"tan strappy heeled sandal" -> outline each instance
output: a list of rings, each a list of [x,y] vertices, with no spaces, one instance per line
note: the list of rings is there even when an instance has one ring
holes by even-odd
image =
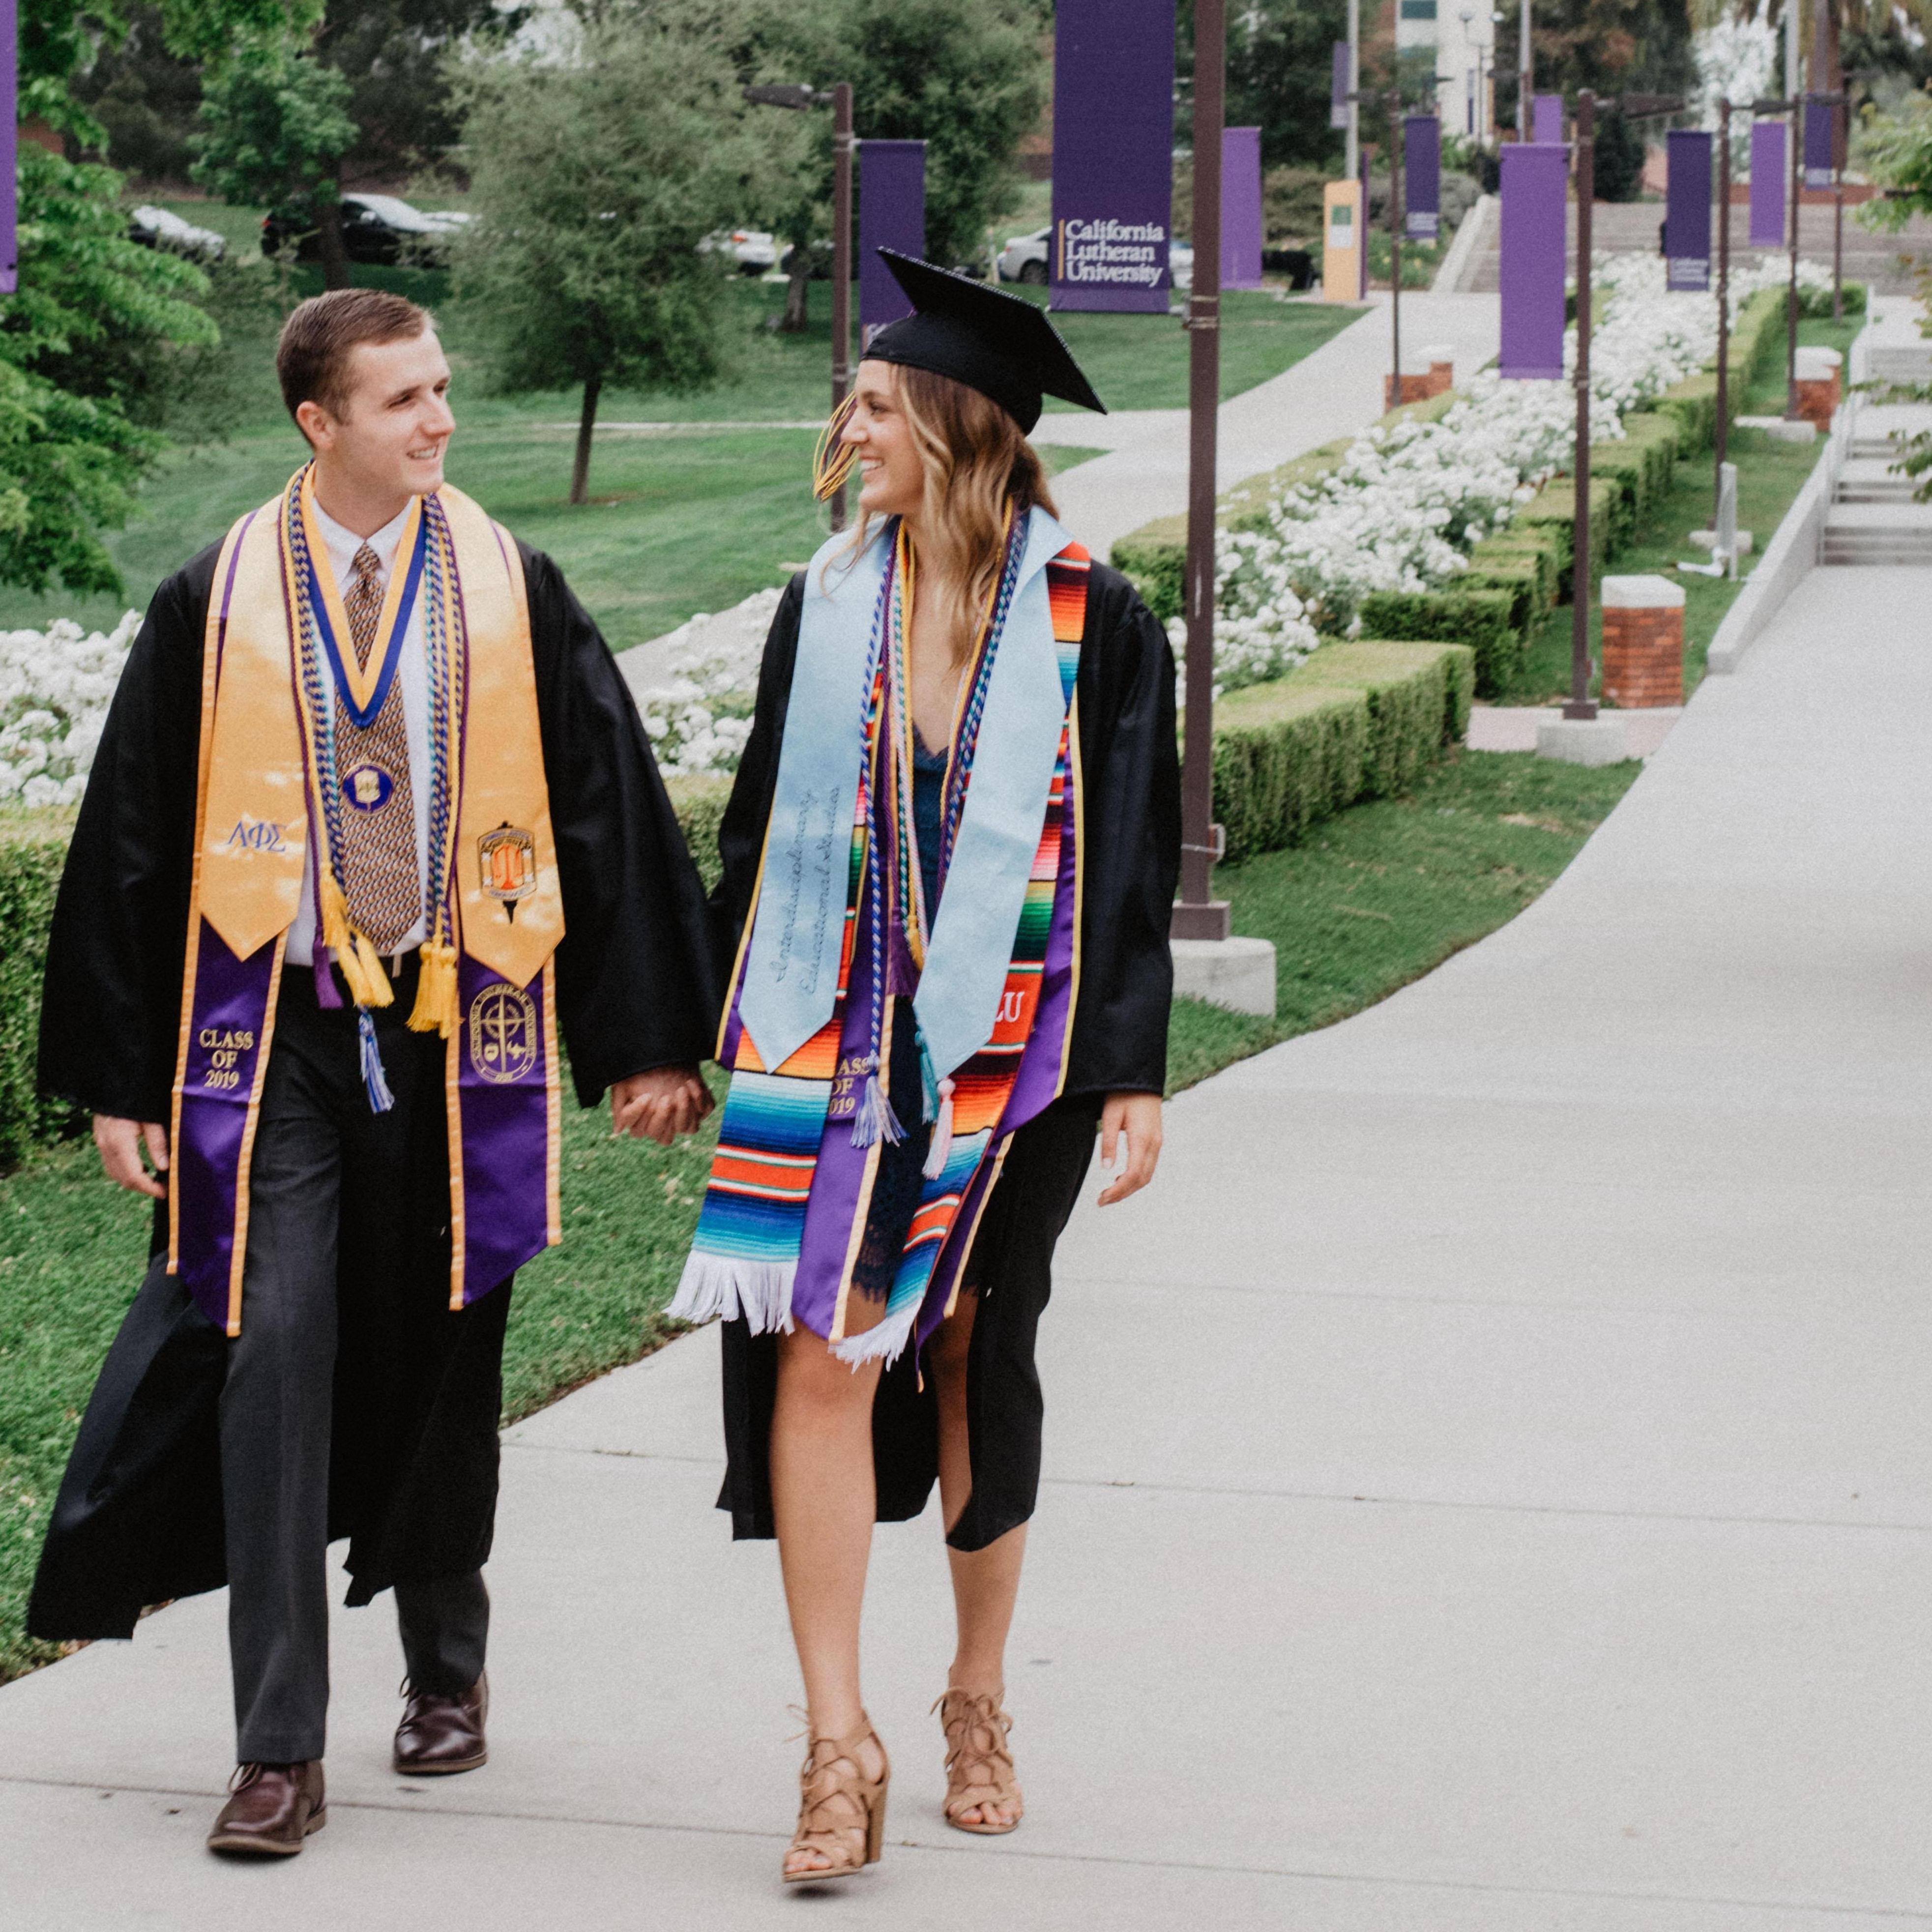
[[[783,1870],[787,1884],[817,1882],[853,1875],[880,1858],[890,1768],[886,1752],[868,1718],[862,1712],[859,1726],[844,1738],[812,1738],[800,1774],[801,1801],[798,1824],[786,1857],[802,1849],[817,1852],[829,1862],[822,1867]],[[877,1750],[880,1768],[876,1779],[867,1777],[859,1754],[869,1743]]]
[[[964,1832],[987,1835],[1004,1834],[1016,1828],[1024,1812],[1023,1795],[1016,1781],[1008,1740],[1012,1721],[994,1694],[976,1694],[956,1689],[945,1692],[932,1708],[940,1714],[947,1748],[945,1766],[949,1787],[944,1812],[948,1823]],[[986,1822],[985,1813],[995,1808],[1010,1814],[1008,1822]],[[982,1822],[967,1822],[961,1814],[976,1808],[982,1811]]]

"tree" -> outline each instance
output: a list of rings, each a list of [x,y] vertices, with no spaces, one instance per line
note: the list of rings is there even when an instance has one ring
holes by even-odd
[[[355,137],[355,125],[345,111],[351,85],[340,73],[324,64],[290,32],[241,35],[226,58],[205,81],[200,128],[192,138],[194,178],[217,189],[230,204],[305,202],[317,220],[325,284],[331,290],[347,287],[350,279],[340,221],[340,157]]]
[[[1227,23],[1226,119],[1227,124],[1259,127],[1264,164],[1329,166],[1341,157],[1342,136],[1328,126],[1332,43],[1346,37],[1346,0],[1258,0],[1258,3],[1229,10]],[[1184,0],[1178,10],[1177,71],[1191,94],[1193,9],[1190,0]],[[1374,83],[1365,68],[1364,89]]]
[[[758,0],[749,40],[760,72],[824,88],[842,80],[854,84],[855,131],[860,139],[917,139],[926,142],[926,213],[927,256],[946,265],[982,259],[987,225],[1011,204],[1018,141],[1037,123],[1046,98],[1042,10],[1033,0]],[[830,115],[820,110],[811,117],[811,168],[779,214],[784,230],[800,250],[828,228],[832,171]]]
[[[206,287],[200,272],[179,259],[128,242],[119,202],[120,177],[104,166],[73,165],[30,143],[19,152],[19,293],[0,300],[0,580],[42,592],[56,579],[74,592],[119,591],[122,580],[96,532],[122,524],[133,506],[133,488],[165,446],[140,419],[152,415],[154,389],[176,345],[212,345],[216,331],[193,302]]]
[[[1628,91],[1689,96],[1696,85],[1687,0],[1540,0],[1532,28],[1535,88],[1570,96],[1586,86],[1603,96]],[[1515,116],[1520,56],[1519,10],[1504,4],[1496,26],[1497,112],[1506,123]]]
[[[457,291],[487,332],[496,382],[512,392],[580,386],[583,398],[569,500],[584,503],[598,398],[607,383],[686,391],[713,379],[718,368],[717,319],[727,261],[700,243],[777,192],[770,176],[781,116],[746,107],[724,22],[699,0],[655,0],[647,6],[610,8],[586,23],[568,58],[544,62],[507,52],[462,65],[456,80],[476,220],[456,238]]]

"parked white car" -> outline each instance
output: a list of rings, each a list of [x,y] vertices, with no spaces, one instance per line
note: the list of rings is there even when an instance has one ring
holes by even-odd
[[[778,264],[779,251],[775,235],[769,232],[738,230],[718,231],[705,237],[699,245],[700,251],[725,254],[748,275],[761,274],[772,271]]]
[[[226,254],[226,238],[217,231],[190,223],[170,211],[152,205],[141,205],[130,212],[128,238],[140,244],[202,260],[220,260]]]
[[[1010,237],[995,260],[998,279],[1032,286],[1045,286],[1048,280],[1049,225],[1028,235]],[[1179,289],[1191,287],[1192,252],[1190,244],[1177,242],[1169,244],[1169,269],[1174,287]]]

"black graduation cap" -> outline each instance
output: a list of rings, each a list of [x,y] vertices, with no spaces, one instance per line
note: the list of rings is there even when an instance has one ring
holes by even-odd
[[[1029,302],[965,276],[883,247],[878,250],[916,311],[884,326],[872,336],[861,358],[927,370],[963,383],[999,404],[1029,433],[1040,419],[1043,394],[1054,395],[1103,414],[1106,410],[1046,314]]]

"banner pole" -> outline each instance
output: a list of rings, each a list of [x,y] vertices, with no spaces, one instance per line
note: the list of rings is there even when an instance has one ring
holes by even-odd
[[[854,94],[851,83],[836,83],[832,90],[834,118],[833,150],[834,163],[832,392],[834,411],[845,400],[850,386],[850,343],[852,254]],[[836,532],[845,528],[847,511],[845,490],[842,484],[830,501],[830,528]]]
[[[1718,103],[1720,156],[1718,172],[1719,215],[1718,298],[1719,330],[1717,350],[1717,406],[1714,432],[1715,458],[1713,531],[1718,530],[1717,504],[1721,496],[1728,427],[1728,274],[1730,248],[1731,164],[1730,130],[1732,103],[1726,98]]]
[[[1532,127],[1533,74],[1533,56],[1532,41],[1532,0],[1521,0],[1520,28],[1520,88],[1517,113],[1517,136],[1520,142],[1527,142],[1531,139]]]
[[[1225,0],[1198,0],[1196,10],[1193,147],[1193,274],[1185,322],[1190,332],[1190,479],[1185,598],[1186,631],[1182,791],[1183,819],[1180,896],[1172,913],[1171,936],[1178,939],[1220,940],[1230,935],[1228,904],[1213,898],[1213,712],[1222,158],[1223,141],[1226,29]]]
[[[1345,142],[1345,176],[1351,180],[1356,178],[1359,165],[1360,10],[1361,0],[1348,0],[1347,21],[1348,57],[1347,77],[1347,124]],[[1362,212],[1366,220],[1366,208]]]
[[[1796,370],[1796,356],[1798,312],[1797,271],[1799,243],[1799,218],[1802,177],[1800,166],[1803,133],[1803,100],[1795,92],[1790,99],[1790,260],[1787,296],[1787,394],[1785,419],[1798,419]]]
[[[1598,716],[1598,705],[1588,695],[1591,668],[1589,620],[1592,584],[1590,507],[1590,389],[1592,206],[1594,193],[1593,148],[1594,95],[1587,88],[1579,95],[1576,122],[1576,189],[1577,203],[1577,350],[1575,374],[1576,416],[1573,472],[1575,492],[1572,577],[1573,622],[1571,694],[1562,714],[1568,719],[1589,720]]]
[[[1400,406],[1403,400],[1400,338],[1400,301],[1402,272],[1402,178],[1406,166],[1406,130],[1402,125],[1400,88],[1391,88],[1388,98],[1390,188],[1389,207],[1391,251],[1391,341],[1394,368],[1392,408]]]

